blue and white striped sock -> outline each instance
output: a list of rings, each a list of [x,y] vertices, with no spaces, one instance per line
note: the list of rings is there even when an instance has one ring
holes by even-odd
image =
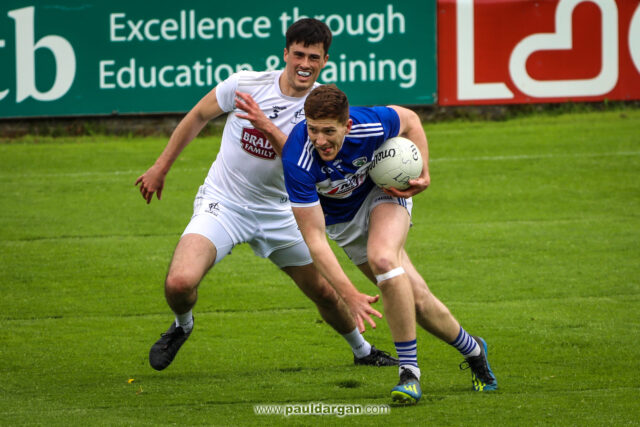
[[[481,350],[479,346],[475,340],[461,327],[457,339],[449,344],[453,346],[466,358],[481,355]]]
[[[403,368],[411,370],[418,379],[420,378],[420,370],[418,366],[417,359],[417,341],[416,339],[404,342],[394,342],[399,360],[400,373]]]

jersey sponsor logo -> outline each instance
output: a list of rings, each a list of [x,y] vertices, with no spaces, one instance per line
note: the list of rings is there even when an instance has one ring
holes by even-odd
[[[276,153],[271,144],[262,132],[254,128],[243,128],[240,142],[243,150],[252,155],[261,158],[271,160],[275,159]]]
[[[344,179],[336,180],[337,181],[327,180],[316,183],[316,188],[318,193],[324,196],[334,198],[346,198],[350,196],[352,192],[363,184],[367,177],[367,168],[365,167],[360,169],[353,174],[346,175]]]

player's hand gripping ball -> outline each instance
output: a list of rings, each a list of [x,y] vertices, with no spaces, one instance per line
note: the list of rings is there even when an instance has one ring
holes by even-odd
[[[386,188],[392,187],[400,190],[404,190],[410,186],[409,180],[419,177],[422,172],[423,164],[422,158],[420,152],[415,144],[407,138],[398,136],[386,140],[373,154],[373,158],[368,171],[371,178],[379,187]]]

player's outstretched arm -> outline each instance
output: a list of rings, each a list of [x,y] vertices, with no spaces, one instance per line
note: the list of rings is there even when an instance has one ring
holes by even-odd
[[[408,182],[412,185],[405,190],[399,190],[392,188],[384,191],[393,196],[406,198],[411,197],[427,189],[430,184],[430,178],[428,160],[429,162],[429,154],[427,138],[419,116],[413,111],[403,107],[393,105],[389,107],[395,110],[398,114],[400,121],[399,135],[411,140],[419,149],[423,160],[423,168],[421,176],[414,180]]]
[[[249,120],[253,126],[264,134],[271,143],[277,155],[281,156],[282,149],[288,137],[270,120],[266,116],[261,109],[258,103],[253,99],[251,95],[242,92],[236,91],[236,106],[245,112],[245,114],[237,113],[236,116],[242,119]]]
[[[155,192],[160,201],[166,176],[174,162],[182,151],[199,133],[208,121],[222,114],[223,112],[218,104],[214,88],[198,102],[194,108],[182,119],[172,134],[164,150],[153,165],[143,174],[137,178],[135,185],[140,184],[140,193],[149,205]]]
[[[325,233],[324,216],[320,205],[309,207],[292,207],[293,212],[312,257],[316,267],[329,282],[343,299],[350,309],[360,333],[365,331],[365,321],[376,329],[376,324],[371,316],[382,318],[381,314],[370,305],[378,301],[379,296],[369,296],[358,291],[344,272],[329,245]]]

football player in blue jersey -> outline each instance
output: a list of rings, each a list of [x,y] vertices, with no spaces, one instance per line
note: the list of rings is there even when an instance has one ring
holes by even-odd
[[[283,151],[285,182],[293,212],[316,266],[346,302],[359,323],[370,320],[358,291],[344,272],[329,245],[325,233],[340,245],[355,265],[380,288],[385,312],[400,362],[400,381],[391,391],[393,402],[400,404],[416,404],[421,397],[420,372],[417,361],[416,321],[427,331],[458,349],[465,359],[461,366],[471,367],[473,388],[478,391],[497,389],[497,382],[487,360],[487,344],[482,338],[468,335],[444,304],[433,295],[411,261],[404,247],[411,223],[412,197],[426,189],[430,183],[427,140],[421,121],[415,112],[399,106],[381,107],[349,107],[347,96],[333,84],[313,89],[305,102],[306,121],[298,124],[290,134]],[[387,139],[399,135],[414,142],[421,152],[424,164],[421,176],[408,182],[412,185],[404,191],[394,189],[384,190],[376,186],[368,176],[368,168],[375,150]]]

